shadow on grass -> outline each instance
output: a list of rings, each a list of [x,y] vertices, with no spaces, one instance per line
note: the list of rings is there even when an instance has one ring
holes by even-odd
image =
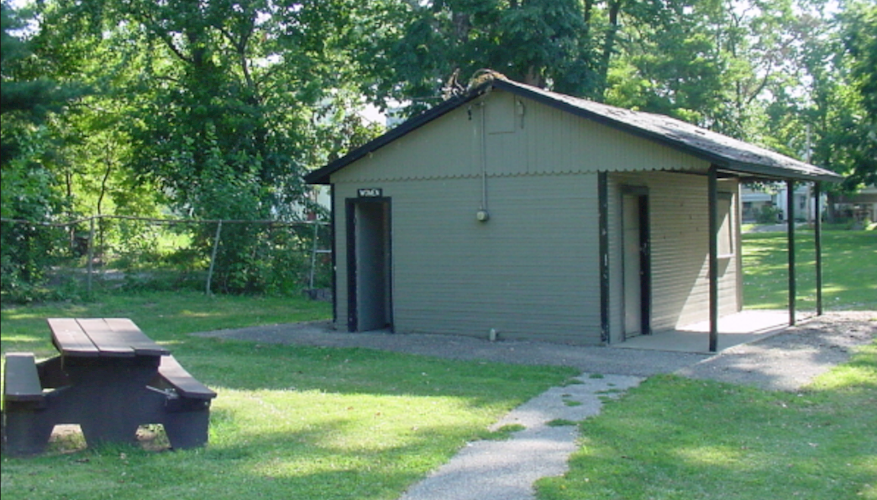
[[[578,373],[576,369],[565,367],[547,367],[463,361],[361,348],[316,347],[282,344],[261,344],[252,342],[197,338],[182,341],[173,347],[175,355],[187,369],[208,385],[236,390],[314,390],[347,394],[398,395],[433,397],[438,396],[466,398],[472,405],[493,404],[512,395],[529,397]]]
[[[11,498],[103,498],[136,499],[147,493],[150,498],[213,499],[247,498],[254,495],[259,498],[291,498],[331,500],[378,499],[395,498],[409,485],[437,466],[465,442],[466,433],[457,428],[443,429],[426,429],[415,435],[408,436],[405,443],[393,446],[363,447],[352,451],[332,444],[352,423],[344,418],[319,422],[295,431],[285,429],[273,432],[246,433],[244,428],[228,438],[214,441],[207,448],[190,451],[153,453],[127,445],[106,445],[72,454],[11,460],[4,463],[4,495],[11,494]],[[219,420],[233,418],[220,412]],[[443,436],[437,444],[435,436]]]
[[[363,349],[344,349],[261,344],[167,334],[158,336],[193,375],[219,393],[211,411],[210,442],[206,448],[168,453],[149,452],[132,446],[110,446],[34,458],[3,460],[3,493],[15,498],[99,498],[138,499],[148,490],[150,498],[244,498],[255,495],[261,498],[396,499],[406,487],[452,456],[467,441],[484,437],[487,426],[505,411],[577,373],[571,368],[522,366],[456,361]]]
[[[877,258],[877,231],[824,231],[822,237],[824,307],[830,310],[877,310],[877,266],[866,265]],[[743,244],[744,303],[751,308],[770,308],[783,307],[788,301],[788,237],[782,233],[744,234]],[[813,232],[799,230],[796,239],[796,278],[798,282],[798,306],[806,308],[815,308],[815,258]]]
[[[539,500],[631,498],[732,498],[741,499],[786,498],[856,498],[872,490],[877,471],[877,437],[872,431],[877,422],[873,409],[877,403],[877,388],[873,380],[877,363],[872,351],[870,356],[858,356],[839,370],[859,370],[858,374],[827,390],[815,388],[797,393],[772,392],[717,382],[689,380],[673,376],[653,377],[628,393],[621,401],[608,403],[600,416],[582,423],[583,447],[571,460],[571,471],[563,478],[543,479],[539,484]]]

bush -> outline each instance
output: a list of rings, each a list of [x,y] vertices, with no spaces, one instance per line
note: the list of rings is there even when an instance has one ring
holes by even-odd
[[[782,213],[780,209],[771,205],[764,205],[761,209],[756,216],[757,222],[761,224],[773,224],[777,223],[780,219]]]
[[[312,226],[235,225],[223,226],[212,279],[212,289],[226,293],[260,293],[288,295],[298,293],[309,284],[310,258],[313,242],[313,231]],[[325,272],[316,281],[326,281],[322,276]],[[326,245],[325,241],[319,244]]]
[[[41,292],[48,280],[48,270],[64,258],[63,251],[67,246],[66,235],[61,228],[48,227],[17,223],[2,222],[2,256],[0,256],[0,286],[5,298],[17,302],[29,302],[40,300]]]

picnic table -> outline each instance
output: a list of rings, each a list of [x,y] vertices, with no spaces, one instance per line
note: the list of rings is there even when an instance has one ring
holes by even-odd
[[[88,446],[104,442],[136,442],[137,427],[148,424],[162,424],[172,447],[176,450],[206,445],[211,401],[217,394],[191,376],[165,348],[146,336],[129,318],[53,318],[48,320],[53,342],[60,355],[37,363],[32,353],[7,353],[3,397],[3,439],[6,452],[11,455],[25,455],[43,452],[56,424],[79,424]]]

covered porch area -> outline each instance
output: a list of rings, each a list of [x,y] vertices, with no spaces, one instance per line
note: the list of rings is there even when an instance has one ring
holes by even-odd
[[[780,333],[790,326],[788,310],[745,310],[738,313],[719,318],[717,326],[717,343],[714,351],[704,339],[705,335],[710,333],[711,325],[709,321],[704,321],[669,330],[658,331],[651,335],[642,335],[628,339],[621,343],[613,344],[612,348],[712,354],[736,346],[752,343]],[[805,321],[815,314],[799,313],[796,321]]]
[[[709,320],[697,325],[693,333],[702,328],[708,337],[708,352],[714,353],[734,345],[751,342],[757,339],[743,340],[743,335],[754,335],[765,329],[764,335],[769,335],[769,330],[783,329],[780,325],[793,326],[805,315],[796,312],[797,284],[795,222],[795,204],[794,195],[796,182],[812,182],[812,190],[816,200],[821,199],[822,181],[836,181],[835,174],[803,174],[787,167],[784,173],[779,174],[759,168],[743,168],[723,169],[713,163],[708,173],[709,239]],[[718,256],[719,225],[717,204],[718,200],[717,183],[720,176],[734,176],[741,180],[747,179],[770,179],[784,181],[787,187],[787,251],[788,309],[783,313],[765,314],[761,311],[743,311],[725,318],[719,316]],[[815,315],[823,315],[822,280],[821,211],[817,201],[814,218],[815,284],[816,308]],[[771,328],[770,323],[776,323],[777,327]],[[684,328],[682,332],[687,332],[690,328]]]

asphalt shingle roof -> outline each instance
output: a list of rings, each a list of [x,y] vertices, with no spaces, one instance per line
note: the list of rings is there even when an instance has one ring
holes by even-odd
[[[327,184],[331,174],[415,129],[480,96],[494,88],[510,92],[603,124],[683,151],[706,160],[723,170],[740,174],[780,179],[839,182],[843,177],[833,172],[792,158],[767,149],[708,130],[668,116],[620,108],[554,92],[500,78],[496,78],[480,85],[462,95],[453,98],[411,119],[333,162],[305,176],[307,182],[315,184]]]

